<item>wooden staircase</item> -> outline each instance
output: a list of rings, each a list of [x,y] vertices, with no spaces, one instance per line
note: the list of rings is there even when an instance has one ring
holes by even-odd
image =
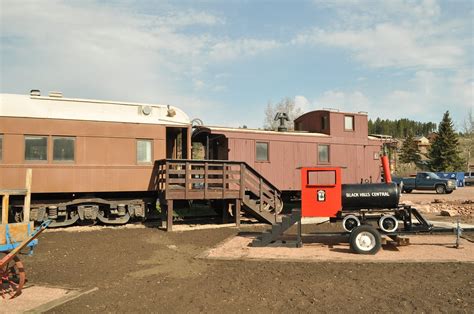
[[[221,200],[236,201],[236,206],[242,209],[260,221],[274,225],[280,221],[279,214],[283,208],[283,203],[280,190],[253,168],[244,162],[213,160],[180,160],[164,159],[156,162],[152,183],[153,187],[168,204],[168,211],[174,200]]]
[[[292,226],[296,223],[298,223],[298,227],[297,238],[295,245],[300,248],[301,244],[301,209],[293,209],[291,214],[283,216],[280,222],[273,224],[270,230],[264,232],[251,242],[253,247],[263,247],[268,245],[278,240],[278,238],[282,236],[284,232],[288,230]]]

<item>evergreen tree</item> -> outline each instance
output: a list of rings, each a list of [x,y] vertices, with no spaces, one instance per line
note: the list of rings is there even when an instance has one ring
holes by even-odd
[[[419,151],[417,143],[415,142],[413,137],[411,133],[409,133],[404,142],[401,149],[400,160],[403,163],[419,163],[421,160],[420,151]]]
[[[449,114],[449,111],[445,111],[443,118],[438,128],[438,135],[433,143],[429,152],[429,157],[430,159],[429,164],[432,171],[445,171],[449,172],[454,171],[462,171],[463,167],[463,161],[460,155],[458,137],[454,130],[454,126]]]

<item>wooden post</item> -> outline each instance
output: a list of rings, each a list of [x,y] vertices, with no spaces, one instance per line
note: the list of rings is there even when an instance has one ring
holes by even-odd
[[[26,184],[25,182],[26,193],[24,198],[23,217],[23,222],[29,222],[30,220],[30,214],[31,196],[32,176],[32,169],[27,169],[26,176]]]
[[[262,211],[263,209],[263,180],[260,176],[259,183],[259,199],[260,197],[259,210]]]
[[[204,199],[207,199],[208,185],[208,162],[206,161],[204,165],[205,169],[204,167]]]
[[[226,224],[227,222],[228,224],[228,208],[229,202],[228,204],[227,200],[223,200],[223,208],[222,219],[222,223]]]
[[[245,194],[245,164],[241,163],[240,166],[240,199],[243,199]]]
[[[190,167],[189,162],[185,162],[185,199],[188,199],[188,192],[190,188],[189,178],[190,176]]]
[[[237,228],[240,228],[240,218],[241,212],[241,201],[240,199],[236,199],[235,210],[235,216],[234,214],[235,219],[235,223]]]
[[[8,224],[8,217],[9,211],[8,213],[9,207],[9,194],[3,194],[2,205],[2,224]]]
[[[222,183],[223,181],[222,190],[222,198],[225,198],[225,193],[227,182],[227,166],[224,162],[223,167],[223,179]]]
[[[173,200],[167,200],[167,220],[166,231],[172,231],[173,219]]]

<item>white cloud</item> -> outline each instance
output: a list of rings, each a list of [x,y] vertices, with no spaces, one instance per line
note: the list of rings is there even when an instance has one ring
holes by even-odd
[[[440,68],[450,68],[462,65],[464,60],[464,50],[459,46],[447,40],[440,40],[436,38],[426,38],[424,32],[415,30],[411,27],[405,27],[388,23],[386,24],[379,24],[372,28],[357,30],[327,31],[322,29],[315,29],[297,36],[293,43],[304,44],[308,43],[318,45],[323,44],[329,46],[345,49],[351,52],[355,59],[369,66],[377,68],[384,67],[403,67]]]
[[[245,39],[240,39],[236,40],[227,40],[221,41],[213,45],[210,51],[210,57],[214,60],[219,61],[223,61],[232,60],[237,58],[241,56],[253,56],[279,47],[281,44],[274,40],[267,40]]]
[[[303,112],[307,112],[310,108],[310,103],[308,99],[304,96],[300,95],[296,95],[298,96],[295,96],[294,100],[296,107],[300,107]]]
[[[315,1],[316,5],[333,10],[337,17],[331,25],[323,27],[317,27],[300,33],[292,40],[294,44],[304,44],[323,45],[343,49],[351,53],[356,60],[370,67],[379,68],[388,67],[434,69],[460,68],[466,64],[469,57],[466,53],[467,47],[472,46],[472,19],[442,20],[440,5],[434,0],[415,1],[397,0],[389,1],[355,0],[353,1]]]
[[[430,71],[418,71],[409,82],[409,87],[402,89],[395,89],[381,94],[359,91],[328,90],[320,94],[309,106],[315,109],[333,108],[351,112],[364,111],[368,112],[371,118],[381,117],[387,119],[397,119],[404,117],[419,121],[429,121],[438,122],[446,110],[450,111],[456,121],[463,121],[464,116],[474,105],[474,87],[469,73],[459,72],[452,76]]]
[[[172,103],[186,110],[199,109],[203,106],[212,106],[213,102],[195,97],[186,92],[190,90],[199,90],[209,86],[209,90],[222,91],[226,87],[217,79],[207,86],[206,79],[209,64],[217,59],[227,62],[234,61],[247,56],[253,56],[276,47],[276,43],[272,40],[245,38],[222,38],[211,34],[206,29],[220,26],[226,22],[223,17],[193,10],[168,10],[156,15],[140,14],[126,5],[114,5],[97,2],[80,2],[52,1],[45,2],[15,1],[2,1],[0,15],[2,33],[0,50],[2,62],[8,61],[8,66],[2,65],[0,88],[3,92],[25,92],[32,88],[62,90],[65,95],[109,99]],[[196,26],[206,26],[198,32],[185,30]],[[24,91],[17,90],[23,86]]]
[[[363,92],[359,91],[347,92],[336,90],[329,90],[324,92],[321,96],[317,98],[314,102],[315,107],[320,108],[330,108],[339,109],[343,111],[349,111],[353,112],[362,111],[369,111],[370,105],[371,103],[369,99]]]

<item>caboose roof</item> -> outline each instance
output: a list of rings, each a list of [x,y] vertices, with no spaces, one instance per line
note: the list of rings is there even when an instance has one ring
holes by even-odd
[[[110,101],[58,97],[38,96],[11,94],[0,94],[0,116],[7,117],[41,118],[50,119],[78,120],[152,124],[175,125],[190,125],[190,120],[187,114],[177,107],[165,105]]]
[[[298,131],[288,131],[284,132],[269,130],[241,128],[222,127],[218,126],[197,126],[196,129],[197,132],[207,132],[216,133],[221,132],[244,133],[254,133],[263,134],[280,135],[299,136],[322,137],[328,137],[330,136],[322,133],[314,133]]]

